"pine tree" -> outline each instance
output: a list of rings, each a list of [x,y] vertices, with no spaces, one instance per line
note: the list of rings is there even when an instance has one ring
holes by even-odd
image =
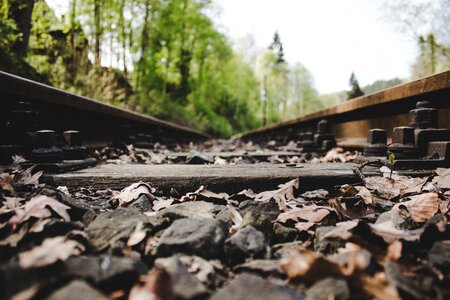
[[[352,73],[349,81],[350,89],[351,87],[350,91],[347,92],[348,98],[347,96],[347,100],[359,97],[364,95],[364,93],[361,89],[359,85],[358,81],[353,71]]]

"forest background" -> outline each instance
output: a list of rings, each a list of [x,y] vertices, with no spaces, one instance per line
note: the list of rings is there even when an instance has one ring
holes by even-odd
[[[208,12],[214,8],[212,0],[71,0],[68,10],[60,19],[44,0],[0,0],[0,70],[5,71],[53,85],[53,86],[194,128],[222,137],[305,114],[366,93],[371,93],[413,79],[450,69],[450,0],[408,1],[403,0],[387,1],[382,6],[387,20],[401,32],[416,40],[418,52],[416,62],[412,65],[410,78],[381,80],[360,88],[355,74],[350,74],[348,90],[320,96],[315,87],[313,75],[299,62],[291,65],[285,61],[282,37],[276,32],[265,48],[250,52],[251,38],[233,42],[217,29]]]

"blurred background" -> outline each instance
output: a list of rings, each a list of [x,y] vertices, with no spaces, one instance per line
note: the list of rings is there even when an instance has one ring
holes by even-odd
[[[70,91],[207,132],[222,137],[306,114],[365,94],[369,94],[398,84],[450,69],[450,0],[340,0],[295,1],[286,0],[0,0],[0,70],[49,84]]]

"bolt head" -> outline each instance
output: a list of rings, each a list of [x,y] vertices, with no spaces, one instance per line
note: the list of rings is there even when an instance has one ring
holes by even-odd
[[[322,120],[318,122],[317,129],[317,133],[325,134],[326,133],[331,133],[331,127],[330,123],[326,120]]]
[[[36,137],[35,135],[36,140],[36,144],[37,148],[50,148],[56,146],[57,142],[56,138],[56,134],[54,130],[40,130],[36,132]]]
[[[368,141],[369,144],[387,144],[387,135],[386,131],[387,130],[375,128],[377,129],[373,129],[369,130],[368,137],[367,141]]]
[[[395,127],[393,131],[393,141],[392,139],[393,144],[412,145],[416,144],[415,143],[414,128],[412,127],[402,126],[400,127]]]
[[[72,147],[77,146],[81,146],[82,144],[81,139],[81,135],[79,131],[73,130],[68,130],[63,133],[64,138],[67,144]]]
[[[431,103],[428,101],[418,101],[416,104],[416,108],[431,108]]]

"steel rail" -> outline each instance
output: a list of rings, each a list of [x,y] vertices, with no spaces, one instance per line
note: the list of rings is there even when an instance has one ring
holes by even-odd
[[[0,71],[0,95],[2,118],[20,101],[30,102],[38,109],[43,127],[50,126],[53,130],[55,125],[59,130],[76,129],[82,131],[89,141],[94,143],[108,140],[118,129],[119,124],[126,120],[139,131],[168,136],[196,140],[209,138],[208,135],[192,129],[146,115],[118,107],[93,99],[62,90],[54,87]]]
[[[332,123],[332,129],[339,145],[348,146],[359,148],[364,146],[368,130],[372,128],[382,128],[387,130],[389,136],[395,126],[408,125],[408,112],[414,107],[416,102],[420,100],[430,101],[434,108],[440,108],[440,127],[450,129],[450,70],[403,84],[381,91],[372,94],[359,97],[322,110],[279,123],[274,124],[234,136],[233,139],[244,139],[263,140],[279,138],[300,131],[315,131],[315,127],[318,121],[325,119]]]

